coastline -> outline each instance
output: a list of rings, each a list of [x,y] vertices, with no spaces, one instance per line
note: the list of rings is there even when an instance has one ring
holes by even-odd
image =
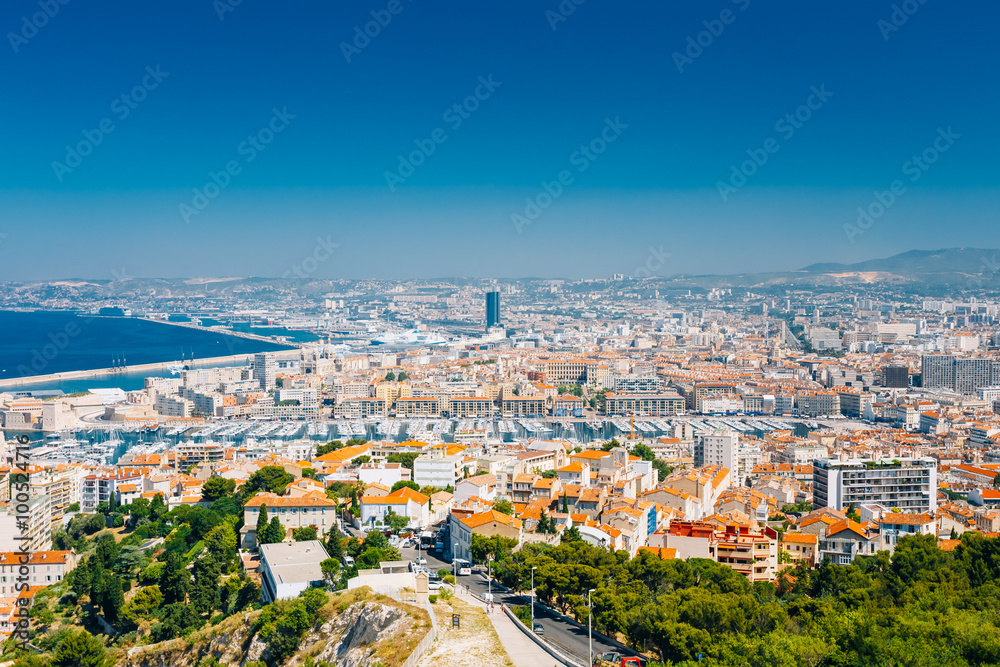
[[[93,378],[98,378],[126,373],[140,373],[146,371],[164,370],[168,367],[177,363],[176,361],[168,361],[126,366],[119,369],[108,368],[70,371],[48,374],[5,379],[0,380],[0,389],[13,388],[60,381]],[[244,354],[195,359],[193,363],[193,369],[205,364],[222,364],[228,362],[243,361],[254,354]],[[297,358],[302,351],[298,348],[287,350],[282,350],[271,352],[277,358],[284,359]]]

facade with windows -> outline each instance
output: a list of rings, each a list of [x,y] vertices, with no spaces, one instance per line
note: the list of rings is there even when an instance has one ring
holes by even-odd
[[[927,457],[918,459],[862,460],[835,461],[816,459],[813,463],[813,491],[815,508],[827,507],[842,510],[851,505],[858,507],[863,504],[878,504],[888,508],[898,508],[903,512],[922,513],[935,511],[937,496],[937,465],[935,459]]]

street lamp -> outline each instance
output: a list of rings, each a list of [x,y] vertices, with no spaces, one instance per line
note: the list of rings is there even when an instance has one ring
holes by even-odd
[[[488,571],[488,599],[492,602],[491,581],[491,572],[492,554],[487,555]]]
[[[533,581],[534,573],[538,566],[532,566],[531,571],[531,631],[534,632],[534,617],[535,595],[535,590]]]
[[[591,594],[597,589],[588,589],[588,645],[589,665],[593,665],[592,646],[592,603]]]
[[[453,567],[454,575],[456,582],[456,591],[458,586],[457,577],[457,560],[458,543],[457,540],[454,544],[452,556],[453,558]]]

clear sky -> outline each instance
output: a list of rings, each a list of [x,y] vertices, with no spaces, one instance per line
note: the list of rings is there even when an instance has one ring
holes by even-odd
[[[857,261],[917,248],[996,247],[1000,98],[996,3],[932,0],[827,2],[770,1],[630,2],[623,0],[338,1],[216,0],[6,0],[0,8],[1,48],[0,279],[214,276],[280,276],[307,257],[320,257],[313,274],[323,278],[471,276],[597,277],[649,267],[657,274],[789,270],[820,261]],[[881,214],[857,228],[858,206],[879,213],[876,190],[887,204]]]

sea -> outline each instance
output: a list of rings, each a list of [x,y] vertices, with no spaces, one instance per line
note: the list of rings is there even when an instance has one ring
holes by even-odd
[[[289,349],[289,346],[135,318],[98,316],[67,311],[0,311],[0,379],[104,368],[122,365],[181,362],[190,367],[201,367],[197,359],[246,354],[247,360],[226,365],[241,365],[256,353]],[[69,393],[95,388],[118,387],[125,390],[142,389],[145,377],[172,375],[164,369],[42,383],[29,386],[17,387],[17,391],[57,389]],[[270,330],[265,335],[279,333]]]

